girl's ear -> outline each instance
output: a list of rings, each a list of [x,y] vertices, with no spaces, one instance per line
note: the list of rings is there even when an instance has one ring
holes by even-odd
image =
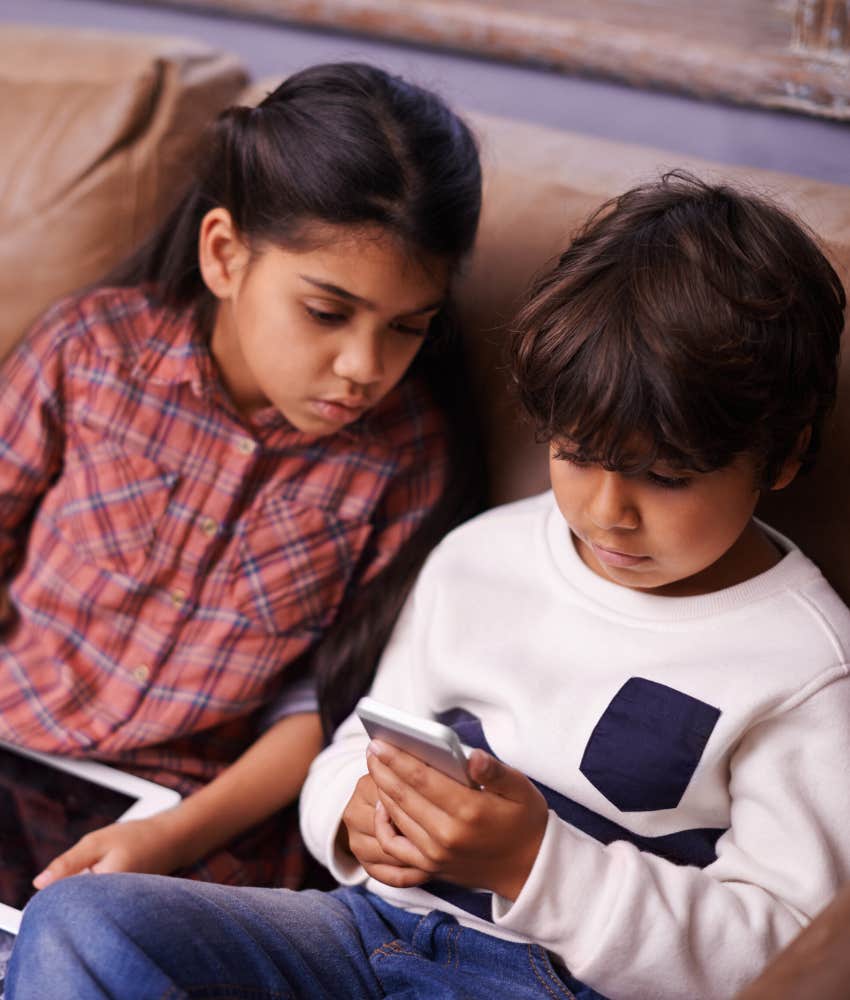
[[[780,490],[787,486],[794,480],[802,465],[801,457],[805,452],[810,444],[812,432],[811,426],[807,425],[799,434],[793,451],[783,464],[777,477],[770,490]]]
[[[215,297],[221,300],[231,298],[240,285],[250,258],[250,251],[241,238],[228,211],[222,207],[217,207],[206,213],[200,224],[198,250],[200,271],[205,284]]]

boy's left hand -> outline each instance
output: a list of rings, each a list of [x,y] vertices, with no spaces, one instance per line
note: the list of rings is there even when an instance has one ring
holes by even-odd
[[[524,885],[538,852],[545,830],[549,810],[544,797],[526,776],[477,748],[469,757],[470,779],[483,786],[480,790],[467,787],[384,741],[372,741],[366,760],[377,789],[381,808],[376,808],[375,835],[382,849],[401,863],[464,886],[489,890],[514,901]]]

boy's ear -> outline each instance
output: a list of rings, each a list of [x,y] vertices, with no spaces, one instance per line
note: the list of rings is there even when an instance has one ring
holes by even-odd
[[[201,222],[198,243],[199,265],[204,282],[213,295],[220,300],[230,298],[239,287],[250,257],[250,252],[237,230],[229,213],[224,207],[217,207],[206,213]]]
[[[811,426],[807,425],[799,434],[792,454],[785,460],[776,479],[771,487],[771,490],[780,490],[787,486],[794,480],[802,465],[802,456],[809,446],[812,434]]]

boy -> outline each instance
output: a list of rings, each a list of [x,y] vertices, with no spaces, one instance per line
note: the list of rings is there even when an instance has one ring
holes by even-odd
[[[57,933],[63,935],[58,970],[36,986],[74,981],[78,997],[110,996],[107,954],[131,962],[149,991],[120,996],[185,995],[226,982],[238,997],[259,989],[303,997],[520,997],[713,998],[732,996],[850,879],[850,804],[841,787],[850,757],[850,613],[799,548],[752,517],[761,491],[786,486],[815,455],[824,416],[833,401],[845,296],[839,281],[813,241],[782,211],[755,198],[674,173],[602,207],[556,264],[538,280],[517,320],[512,369],[522,400],[551,451],[552,493],[490,511],[452,533],[429,558],[386,651],[372,690],[374,698],[450,723],[474,750],[468,770],[480,788],[467,788],[385,743],[368,741],[357,718],[348,719],[312,767],[301,801],[304,840],[345,887],[330,893],[272,894],[136,876],[80,877],[38,896],[28,909],[12,972],[12,999],[39,995],[19,968]]]

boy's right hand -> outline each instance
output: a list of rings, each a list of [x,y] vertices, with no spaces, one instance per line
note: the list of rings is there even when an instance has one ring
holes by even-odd
[[[375,813],[378,800],[376,787],[371,775],[365,774],[360,778],[342,816],[348,840],[347,847],[369,875],[379,881],[388,882],[394,886],[406,888],[421,884],[432,877],[428,872],[402,864],[382,849],[375,836]]]

